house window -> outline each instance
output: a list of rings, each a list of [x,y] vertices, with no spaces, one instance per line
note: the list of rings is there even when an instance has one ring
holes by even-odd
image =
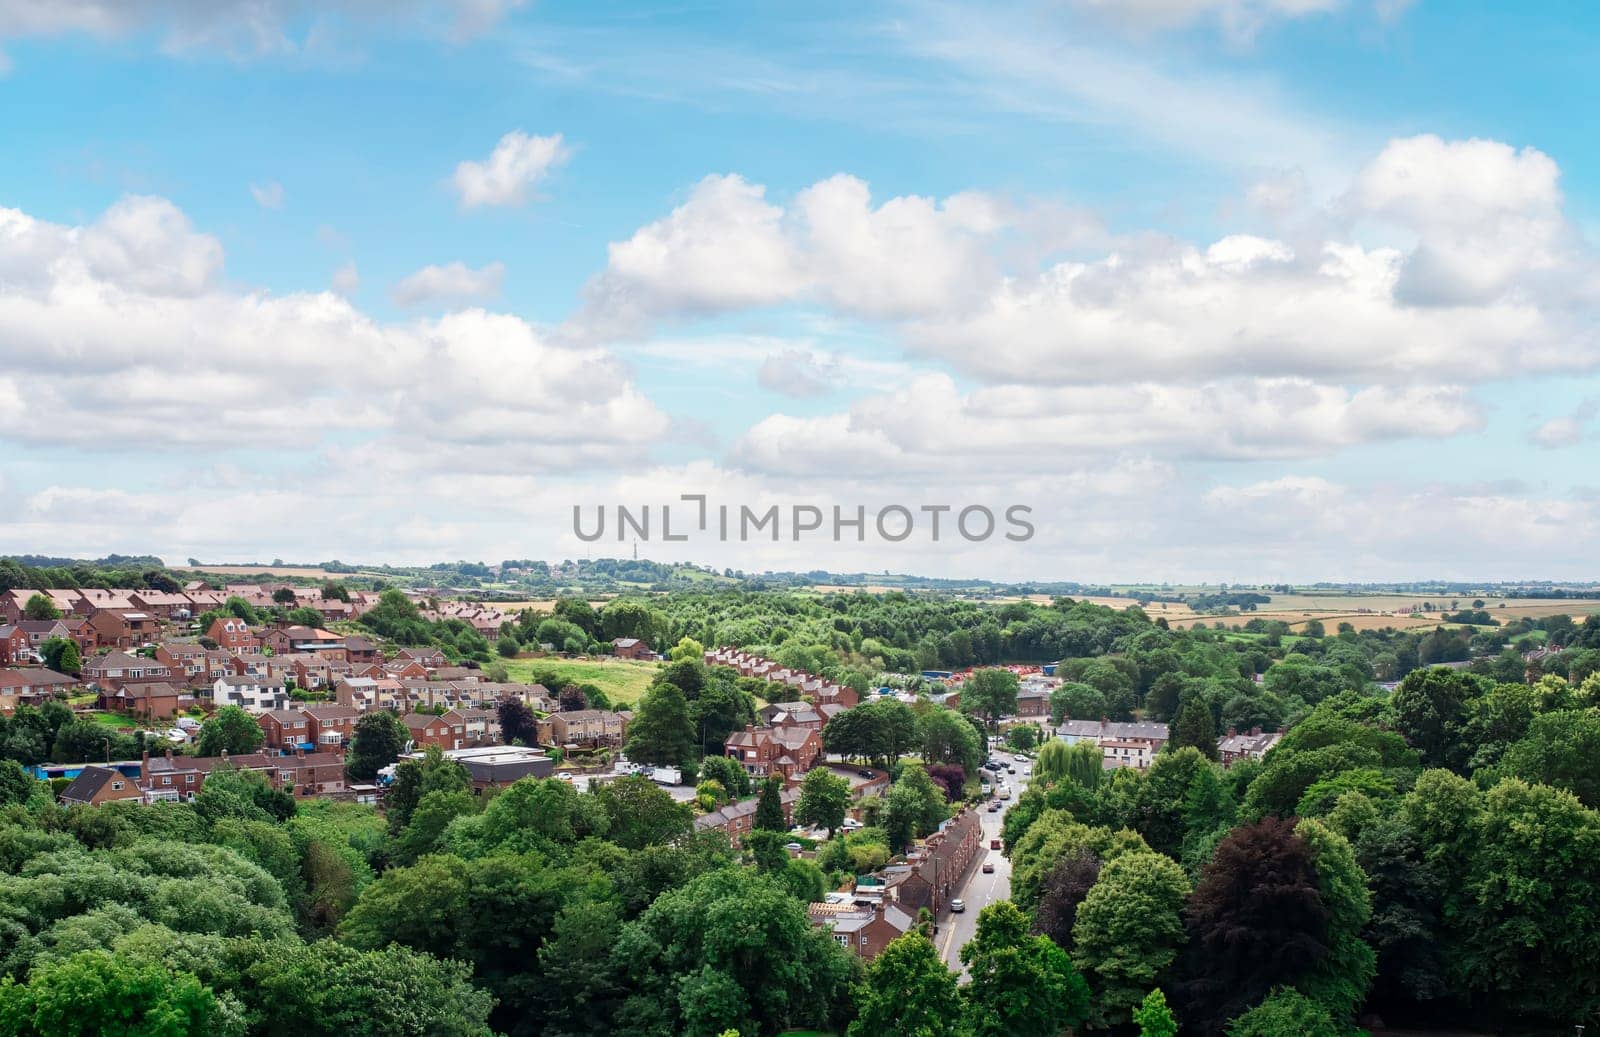
[[[866,934],[862,934],[859,939],[862,946],[866,946],[868,942],[868,938]]]
[[[124,783],[119,781],[114,781],[112,784],[112,791],[120,791],[124,788]]]
[[[162,781],[163,786],[171,786],[171,776],[163,776]]]

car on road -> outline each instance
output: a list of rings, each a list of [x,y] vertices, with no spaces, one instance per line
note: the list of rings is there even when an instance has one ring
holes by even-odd
[[[987,808],[989,812],[998,812],[1000,809],[1000,804],[998,800],[991,800]]]
[[[1007,764],[1005,767],[1005,771],[1012,774],[1016,773],[1015,766],[1011,764]]]
[[[566,771],[557,773],[556,777],[561,780],[571,782],[575,780],[573,773]]]
[[[1009,800],[1011,797],[1011,789],[1008,787],[1002,787],[999,794],[999,798],[1002,800]]]
[[[981,867],[981,871],[986,874],[992,873],[996,870],[992,861],[985,861]]]
[[[991,839],[990,846],[991,850],[1000,850],[1002,847],[1001,839],[995,838]]]
[[[964,913],[966,906],[964,900],[960,898],[955,898],[950,901],[950,909],[952,913]]]

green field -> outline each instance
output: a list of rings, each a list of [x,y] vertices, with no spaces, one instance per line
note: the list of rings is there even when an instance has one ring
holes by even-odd
[[[543,674],[552,673],[562,682],[576,684],[593,684],[602,690],[615,707],[636,704],[661,664],[618,659],[574,660],[550,658],[524,658],[503,661],[512,681],[529,682],[535,672]]]

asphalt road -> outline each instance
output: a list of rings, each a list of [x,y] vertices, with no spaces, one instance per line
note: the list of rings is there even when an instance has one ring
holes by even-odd
[[[1002,811],[990,814],[985,806],[980,815],[983,833],[978,867],[974,867],[962,890],[954,895],[965,901],[966,909],[963,913],[949,913],[940,918],[937,944],[947,965],[966,976],[960,961],[960,950],[975,934],[977,916],[985,906],[1009,898],[1011,867],[1009,860],[999,851],[987,849],[991,840],[1000,838],[1003,815],[1017,800],[1030,778],[1020,773],[1021,765],[1016,763],[1018,774],[1005,776],[1013,791],[1012,799],[1002,802]],[[996,865],[993,874],[983,874],[981,864],[985,859]]]

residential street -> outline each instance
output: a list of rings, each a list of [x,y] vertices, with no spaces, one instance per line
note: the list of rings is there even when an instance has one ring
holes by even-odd
[[[987,849],[991,840],[999,838],[1004,814],[1017,800],[1030,778],[1021,774],[1019,764],[1019,773],[1005,776],[1013,791],[1013,799],[1003,802],[1001,812],[989,813],[986,807],[980,812],[983,834],[981,844],[984,848],[963,889],[956,895],[966,902],[966,912],[941,916],[937,942],[942,956],[949,966],[965,975],[960,959],[960,950],[975,934],[977,918],[984,906],[1009,898],[1011,865],[1000,851]],[[981,863],[986,860],[996,865],[993,874],[982,874]]]

